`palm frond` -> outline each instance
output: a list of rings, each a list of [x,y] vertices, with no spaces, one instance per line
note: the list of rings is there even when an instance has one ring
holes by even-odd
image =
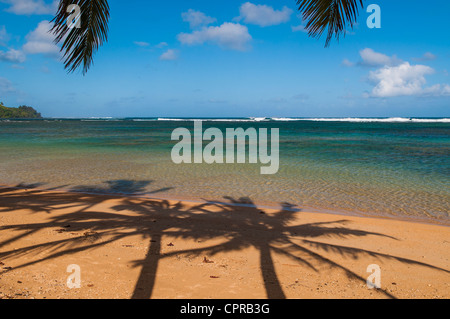
[[[93,58],[94,54],[103,43],[107,41],[109,14],[109,6],[107,0],[60,0],[57,13],[52,22],[54,22],[51,32],[56,36],[55,43],[63,42],[61,49],[64,53],[63,57],[65,66],[69,73],[73,72],[82,65],[83,75],[87,72],[93,62]],[[70,5],[78,5],[80,9],[80,28],[74,27],[70,28],[67,21],[72,12],[67,12]]]
[[[329,46],[334,35],[339,42],[339,36],[346,34],[348,24],[352,29],[358,15],[359,5],[363,8],[363,0],[297,0],[298,9],[302,15],[303,20],[307,22],[305,28],[308,32],[308,36],[319,38],[327,28],[328,29],[325,47]]]

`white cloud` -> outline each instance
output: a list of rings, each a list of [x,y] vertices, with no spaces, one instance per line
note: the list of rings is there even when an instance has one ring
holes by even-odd
[[[0,29],[0,46],[4,46],[9,41],[10,37],[11,36],[7,33],[6,28],[5,26],[1,26]]]
[[[151,43],[143,41],[134,41],[133,43],[137,46],[144,48],[147,48],[152,47],[160,49],[165,47],[169,45],[168,44],[167,42],[161,42],[156,45],[151,45]]]
[[[343,59],[345,60],[341,63],[345,66],[351,67],[352,66],[372,67],[395,66],[405,63],[395,55],[391,56],[381,53],[377,52],[370,48],[365,48],[359,52],[361,60],[356,63],[351,62],[347,59]],[[437,57],[430,52],[426,52],[424,55],[419,58],[412,58],[412,60],[417,61],[428,61],[435,60]]]
[[[141,47],[148,47],[150,44],[146,42],[140,41],[134,41],[134,44]]]
[[[33,54],[44,54],[51,57],[60,57],[60,50],[58,46],[54,42],[54,36],[48,31],[52,28],[52,23],[46,20],[44,20],[38,24],[37,28],[31,32],[26,36],[27,42],[24,44],[23,49],[26,53]]]
[[[15,64],[14,64],[10,66],[12,67],[10,68],[17,69],[24,69],[24,66]]]
[[[430,52],[426,52],[424,55],[418,58],[413,58],[413,60],[418,61],[431,61],[436,59],[437,57],[437,56]]]
[[[354,63],[346,59],[341,62],[343,66],[351,67],[355,65],[376,68],[376,69],[369,72],[368,81],[374,85],[372,91],[364,94],[365,97],[372,97],[385,98],[401,96],[445,96],[450,95],[450,86],[447,84],[438,84],[427,87],[427,83],[426,76],[436,73],[434,69],[425,65],[413,65],[408,62],[400,60],[396,55],[390,56],[377,52],[372,49],[367,48],[360,51],[361,61]],[[422,56],[421,60],[432,60],[436,58],[432,53],[428,52]]]
[[[168,43],[166,42],[161,42],[155,46],[157,47],[155,48],[162,48],[168,46]]]
[[[58,2],[60,1],[54,0],[49,3],[51,1],[35,0],[5,0],[1,1],[11,5],[6,11],[19,15],[31,15],[35,14],[38,15],[51,14],[55,14],[57,10]]]
[[[27,42],[23,45],[22,50],[9,49],[8,51],[0,51],[0,61],[15,63],[23,63],[26,59],[26,54],[43,54],[54,58],[58,58],[61,56],[59,47],[54,43],[54,36],[49,32],[52,26],[52,23],[46,20],[39,23],[35,30],[31,31],[26,37]]]
[[[295,26],[291,26],[292,32],[299,32],[308,33],[308,32],[305,28],[306,26],[302,24],[301,25]]]
[[[41,67],[41,72],[44,73],[48,74],[51,73],[50,69],[45,65]]]
[[[262,27],[276,25],[288,22],[293,12],[292,10],[285,6],[280,10],[275,10],[271,7],[266,5],[257,5],[247,2],[242,4],[240,8],[240,18],[243,18],[245,23],[258,25]]]
[[[181,33],[178,35],[178,39],[182,44],[191,45],[198,45],[206,43],[210,43],[218,45],[225,48],[236,50],[245,50],[249,42],[252,38],[248,31],[247,27],[237,23],[227,23],[222,24],[221,26],[216,26],[204,27],[191,33]]]
[[[16,91],[11,82],[7,79],[6,78],[0,77],[0,94],[4,94],[11,93]]]
[[[435,60],[437,57],[433,54],[430,52],[426,52],[423,56],[422,58],[428,60]]]
[[[187,22],[190,24],[190,28],[194,29],[195,28],[208,25],[217,21],[216,19],[205,15],[203,12],[192,10],[194,9],[190,9],[186,12],[182,13],[182,17],[183,21]]]
[[[22,51],[9,48],[7,51],[1,50],[0,51],[0,61],[4,62],[17,63],[23,63],[26,59],[26,55]],[[10,38],[10,36],[7,32],[5,26],[1,26],[0,29],[0,46],[6,46]]]
[[[342,65],[347,67],[351,67],[354,66],[354,63],[348,60],[349,59],[345,59],[342,61]]]
[[[15,63],[22,63],[26,60],[26,56],[22,51],[13,49],[9,49],[8,51],[0,51],[0,61]]]
[[[377,70],[369,72],[369,80],[375,84],[370,96],[375,97],[415,96],[432,95],[436,96],[449,95],[450,93],[450,86],[437,84],[431,87],[424,87],[426,84],[426,75],[434,74],[435,70],[428,66],[422,65],[412,65],[408,62],[405,62],[397,66],[385,66]]]
[[[162,54],[159,59],[165,61],[176,60],[178,57],[178,52],[176,50],[170,49],[169,49]]]
[[[293,99],[300,102],[300,103],[304,103],[311,98],[310,97],[310,96],[306,94],[300,93],[301,94],[297,94],[292,97],[292,99]]]
[[[373,49],[367,48],[360,51],[360,55],[362,59],[362,61],[358,63],[359,65],[372,67],[389,66],[393,66],[401,64],[403,61],[399,60],[395,55],[391,57],[388,56],[384,54],[376,52]]]
[[[427,96],[450,96],[450,85],[446,84],[437,84],[433,86],[428,88],[425,88],[422,95]]]

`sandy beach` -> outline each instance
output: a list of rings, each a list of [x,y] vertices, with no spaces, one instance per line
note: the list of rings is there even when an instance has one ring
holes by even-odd
[[[0,193],[0,298],[52,299],[91,298],[219,299],[312,298],[450,298],[450,227],[401,221],[311,213],[282,202],[279,209],[263,209],[209,202],[199,203],[157,200],[129,197],[92,195],[27,189],[1,188]],[[372,274],[368,265],[377,265],[380,270],[381,289],[369,289],[366,280]],[[70,265],[79,265],[80,288],[68,288]],[[228,198],[229,203],[240,204],[249,200]]]

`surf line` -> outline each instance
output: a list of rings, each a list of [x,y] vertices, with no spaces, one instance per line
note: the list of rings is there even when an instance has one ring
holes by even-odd
[[[259,128],[258,130],[252,127],[246,129],[240,128],[226,128],[225,134],[218,128],[212,127],[203,131],[203,121],[195,121],[193,135],[189,129],[182,127],[177,128],[171,133],[171,141],[180,141],[172,148],[171,155],[172,161],[176,164],[190,164],[194,163],[199,164],[204,163],[211,164],[215,163],[222,164],[232,164],[236,163],[243,164],[247,162],[251,164],[261,163],[260,173],[264,175],[272,175],[278,172],[280,163],[279,158],[279,128],[270,128],[270,155],[268,151],[268,142],[269,136],[267,128]],[[205,141],[210,141],[204,148],[203,145]],[[248,148],[248,155],[246,151]]]

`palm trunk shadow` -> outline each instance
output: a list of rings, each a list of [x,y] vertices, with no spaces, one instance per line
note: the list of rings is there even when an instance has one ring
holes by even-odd
[[[131,299],[150,299],[153,292],[154,287],[156,278],[158,265],[160,257],[161,249],[161,235],[151,236],[150,246],[146,256],[143,262],[142,268]]]
[[[283,291],[280,283],[276,274],[273,261],[271,254],[270,246],[266,245],[260,247],[260,264],[262,276],[268,299],[287,299]]]

